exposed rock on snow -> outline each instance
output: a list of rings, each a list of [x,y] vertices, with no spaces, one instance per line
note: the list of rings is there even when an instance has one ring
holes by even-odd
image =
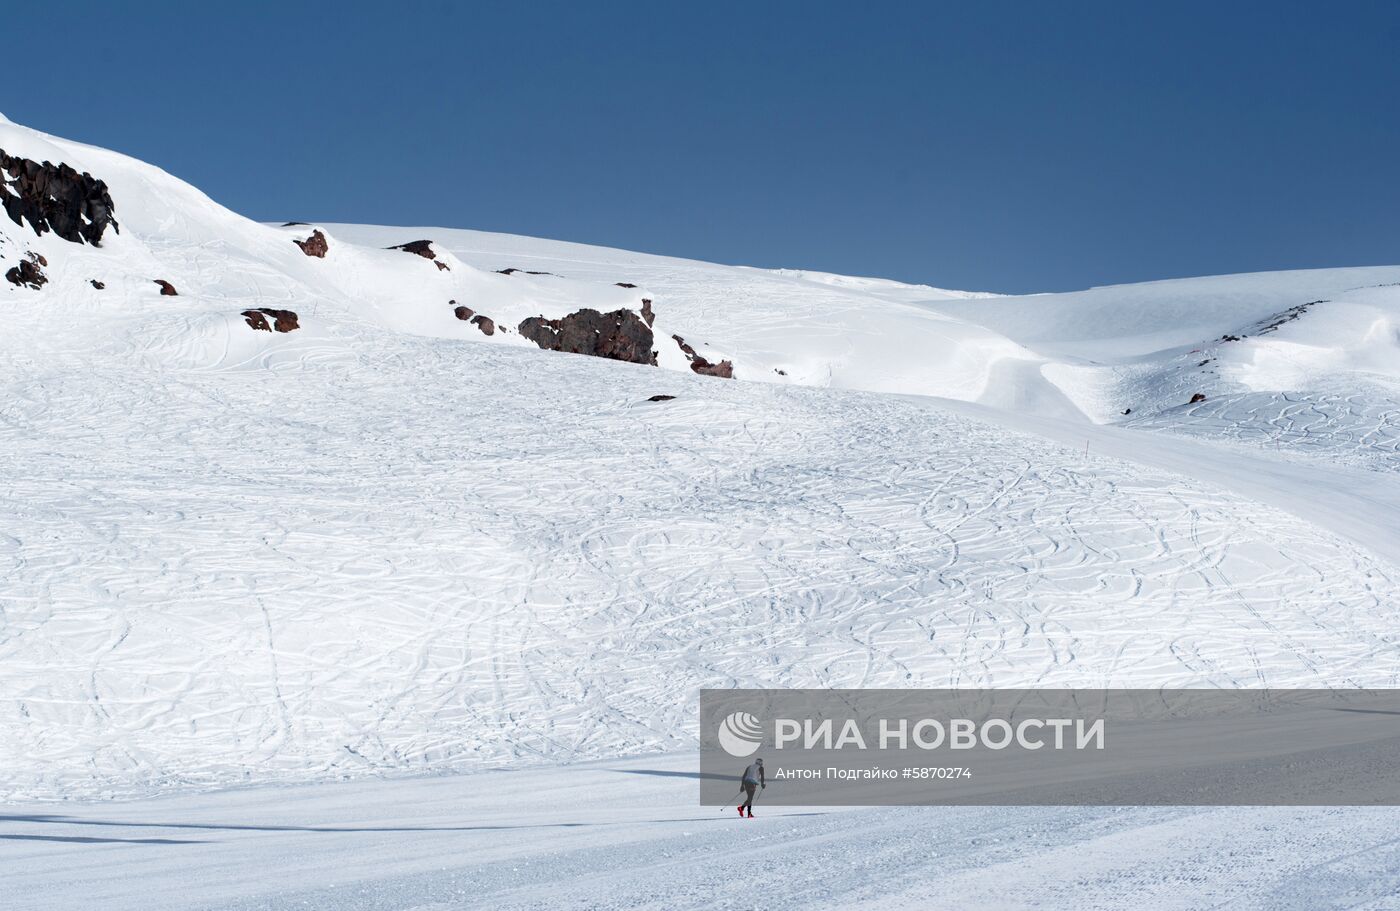
[[[95,279],[94,279],[89,281],[93,288],[97,290],[102,290],[106,288],[105,283]]]
[[[319,229],[313,231],[310,237],[305,240],[292,240],[308,257],[324,258],[328,250],[328,241],[324,234]]]
[[[1318,304],[1328,303],[1328,300],[1315,300],[1292,307],[1265,320],[1255,327],[1256,333],[1260,335],[1268,334],[1276,331],[1288,323],[1298,319]]]
[[[1190,399],[1189,404],[1194,404],[1205,401],[1207,397],[1202,393],[1194,393]]]
[[[160,286],[160,294],[164,296],[178,296],[178,292],[170,282],[158,279],[153,281]]]
[[[431,246],[431,241],[427,239],[421,239],[394,246],[390,249],[395,249],[415,254],[430,260],[436,260],[436,255]]]
[[[50,230],[66,241],[98,245],[107,226],[120,230],[113,216],[114,206],[106,184],[85,172],[80,173],[66,164],[55,165],[48,161],[41,163],[25,158],[10,156],[0,149],[0,200],[11,219],[21,227],[26,219],[39,236]]]
[[[497,274],[510,275],[517,273],[539,276],[542,275],[554,275],[554,273],[543,271],[537,271],[523,270],[513,267],[509,267],[504,269],[496,270]]]
[[[449,267],[444,262],[437,260],[436,253],[432,248],[430,240],[422,239],[395,246],[390,248],[415,254],[426,259],[433,261],[439,270],[448,271]]]
[[[453,310],[457,319],[470,322],[478,327],[482,333],[488,336],[493,336],[496,331],[496,325],[493,319],[482,314],[478,314],[470,308],[462,305],[456,305]],[[449,301],[449,304],[455,305],[455,301]]]
[[[623,308],[605,314],[585,307],[560,319],[529,318],[520,323],[518,329],[521,335],[535,342],[541,349],[582,354],[642,364],[657,365],[656,353],[652,348],[654,337],[649,324],[633,310]]]
[[[615,285],[622,288],[629,289],[634,289],[638,286],[629,282],[616,282]]]
[[[29,251],[21,261],[19,265],[8,270],[5,277],[13,284],[39,290],[48,280],[47,276],[43,273],[40,267],[45,267],[49,264],[42,255]]]
[[[649,327],[654,325],[655,314],[652,308],[652,303],[651,299],[643,298],[642,303],[641,315]]]
[[[648,397],[647,401],[652,402],[660,402],[674,400],[676,397],[672,395],[662,394],[659,394]]]
[[[244,310],[242,314],[250,327],[260,331],[275,331],[281,333],[291,332],[299,328],[298,316],[294,311],[263,308]],[[271,327],[268,322],[270,316],[274,321]]]
[[[729,360],[724,360],[714,364],[699,354],[680,335],[674,335],[673,338],[690,361],[691,368],[696,374],[725,378],[733,378],[733,363]]]

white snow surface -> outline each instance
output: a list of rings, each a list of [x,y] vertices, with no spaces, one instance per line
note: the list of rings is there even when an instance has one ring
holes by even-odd
[[[107,911],[262,911],[292,908],[343,911],[554,911],[558,909],[895,909],[903,911],[1028,908],[1247,909],[1392,908],[1400,880],[1393,807],[1298,808],[1075,808],[1009,807],[832,809],[767,807],[760,796],[753,820],[738,820],[734,809],[696,806],[695,754],[669,754],[473,775],[246,789],[100,804],[31,805],[4,810],[0,876],[27,911],[99,907]]]
[[[0,811],[0,873],[37,909],[103,893],[106,907],[440,908],[541,906],[776,907],[1036,905],[1273,906],[1378,901],[1397,882],[1392,810],[894,810],[757,820],[737,836],[693,806],[694,703],[700,686],[922,687],[927,686],[1396,686],[1400,668],[1400,266],[1238,275],[1008,298],[806,271],[737,267],[452,228],[253,224],[155,167],[0,121],[0,150],[86,169],[109,184],[122,230],[90,248],[0,220],[0,273],[34,250],[49,261],[42,290],[0,285]],[[541,351],[513,330],[524,317],[639,306],[653,300],[658,368]],[[798,850],[787,893],[743,894],[715,871]],[[239,314],[250,306],[295,310],[300,330],[255,333]],[[735,368],[734,381],[693,375],[671,334]],[[238,869],[309,850],[305,871],[254,884]],[[315,830],[321,818],[367,830],[321,840],[300,829],[220,828],[262,818]],[[218,864],[205,893],[168,892],[177,864]],[[1252,887],[1237,874],[1286,844],[1289,860]],[[308,258],[291,242],[319,228],[330,241],[325,259]],[[497,321],[494,337],[455,317],[451,300]],[[426,238],[447,268],[388,246]],[[1074,884],[1047,885],[1070,857],[1088,871]],[[1242,845],[1232,867],[1215,859],[1229,839]],[[865,872],[828,875],[854,852]],[[457,821],[466,831],[401,832]],[[382,851],[383,866],[345,870]]]

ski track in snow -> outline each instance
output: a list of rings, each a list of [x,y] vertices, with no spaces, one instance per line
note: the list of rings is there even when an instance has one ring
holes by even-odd
[[[539,352],[401,336],[377,341],[373,364],[303,361],[297,369],[254,374],[190,370],[140,376],[90,360],[85,370],[56,368],[0,409],[3,612],[0,664],[8,738],[0,747],[10,797],[138,793],[151,787],[474,766],[508,760],[575,760],[692,744],[695,691],[702,686],[1393,686],[1400,593],[1392,568],[1353,545],[1273,509],[1175,477],[879,396],[717,381]],[[680,396],[669,403],[644,401],[660,390]]]
[[[1276,457],[1389,472],[1400,472],[1400,400],[1380,389],[1364,392],[1296,392],[1242,393],[1220,396],[1154,416],[1123,421],[1125,427],[1186,436],[1267,451]]]
[[[755,820],[737,820],[733,808],[697,807],[693,752],[460,776],[254,788],[125,802],[0,806],[0,877],[28,911],[99,907],[107,911],[267,911],[289,908],[333,908],[339,911],[552,911],[556,909],[818,909],[1195,908],[1267,909],[1394,908],[1400,884],[1400,841],[1395,837],[1396,808],[988,807],[809,809],[767,807],[760,796]]]

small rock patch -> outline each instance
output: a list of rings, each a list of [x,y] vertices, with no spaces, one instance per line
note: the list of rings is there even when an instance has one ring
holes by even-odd
[[[298,316],[294,311],[263,308],[242,311],[241,315],[245,318],[248,325],[255,330],[284,333],[290,332],[299,328]],[[268,318],[272,319],[273,323],[269,326]]]
[[[310,237],[305,240],[292,240],[306,256],[323,259],[328,251],[328,241],[324,234],[319,229],[313,231]]]
[[[434,262],[440,271],[451,271],[446,263],[437,260],[436,253],[432,247],[432,241],[425,239],[421,239],[388,248],[411,253]]]
[[[701,355],[681,337],[673,334],[674,339],[690,361],[692,371],[698,374],[723,378],[733,378],[733,363],[729,360],[724,360],[718,363],[712,363]]]
[[[34,290],[39,290],[49,280],[40,267],[47,267],[48,263],[45,257],[40,254],[30,251],[24,257],[17,266],[13,267],[5,273],[6,279],[16,286],[28,287]]]

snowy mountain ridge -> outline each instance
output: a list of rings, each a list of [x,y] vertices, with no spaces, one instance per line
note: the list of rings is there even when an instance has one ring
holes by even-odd
[[[698,367],[686,344],[710,365],[730,360],[741,379],[941,396],[1036,413],[1052,411],[1099,422],[1142,421],[1186,406],[1191,398],[1318,391],[1331,396],[1360,382],[1390,393],[1400,384],[1400,267],[1334,269],[1162,281],[1060,294],[998,296],[800,270],[734,268],[567,243],[440,228],[382,228],[342,225],[259,226],[216,205],[201,192],[146,164],[5,123],[2,148],[30,159],[62,161],[107,181],[131,222],[125,236],[108,233],[110,255],[93,260],[52,237],[9,230],[0,253],[8,268],[30,250],[54,260],[52,296],[98,302],[89,281],[113,283],[113,298],[133,293],[160,326],[143,345],[150,357],[180,366],[212,369],[332,356],[345,345],[344,324],[367,323],[390,331],[534,347],[517,329],[529,317],[559,318],[583,308],[640,313],[648,299],[656,316],[652,345],[659,366],[680,371]],[[305,309],[296,336],[248,331],[241,310],[280,301]],[[158,280],[169,281],[194,301],[159,301]],[[193,245],[219,250],[197,267],[180,251]],[[319,258],[305,255],[298,246],[313,235],[324,239]],[[430,240],[416,261],[390,247]],[[21,307],[27,294],[5,287]]]

